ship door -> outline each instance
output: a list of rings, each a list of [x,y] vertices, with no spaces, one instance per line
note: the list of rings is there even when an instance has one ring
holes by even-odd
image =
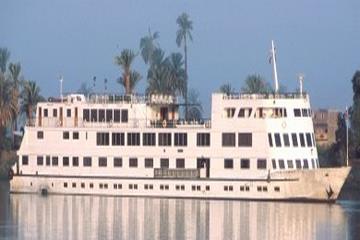
[[[42,123],[42,109],[43,108],[39,107],[38,112],[38,126],[41,127]]]
[[[206,174],[206,178],[209,178],[210,176],[210,160],[211,159],[202,157],[197,159],[197,169],[201,169],[205,168]]]
[[[160,110],[160,119],[163,120],[168,120],[168,108],[166,107],[161,107]]]
[[[75,107],[75,113],[74,122],[74,126],[77,127],[78,125],[78,109],[79,108]]]
[[[63,124],[63,109],[64,108],[60,107],[60,112],[59,117],[60,125],[62,128]]]

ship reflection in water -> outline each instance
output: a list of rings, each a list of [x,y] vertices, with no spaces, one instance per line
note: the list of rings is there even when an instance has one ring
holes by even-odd
[[[100,197],[96,196],[54,196],[42,197],[38,195],[10,195],[0,209],[0,238],[19,239],[278,239],[355,239],[359,234],[360,206],[355,204],[332,205],[326,204],[236,201],[222,201],[144,198]]]

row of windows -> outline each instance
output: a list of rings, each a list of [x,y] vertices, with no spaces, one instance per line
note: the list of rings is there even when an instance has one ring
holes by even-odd
[[[52,111],[52,117],[58,117],[58,110],[57,108],[53,108]],[[45,108],[44,110],[43,108],[43,113],[44,117],[50,117],[49,114],[49,112],[47,108]],[[66,117],[71,117],[71,113],[72,113],[71,109],[66,109]],[[60,108],[60,116],[62,116],[62,114],[63,108]]]
[[[118,123],[122,122],[123,123],[127,123],[128,121],[128,110],[126,109],[83,109],[83,120],[89,122],[111,122]]]
[[[255,112],[254,117],[263,118],[272,118],[287,117],[287,109],[278,107],[276,108],[266,108],[260,107],[262,108],[257,108]],[[236,115],[237,115],[238,118],[250,118],[253,111],[253,109],[248,107],[244,108],[240,108],[237,114],[234,113],[236,113],[236,108],[232,107],[229,107],[224,109],[226,118],[232,118]],[[305,108],[299,109],[301,108],[295,108],[294,111],[294,116],[297,117],[311,117],[312,113],[311,109]]]
[[[272,168],[275,169],[295,169],[293,168],[300,169],[309,169],[309,163],[308,159],[304,159],[302,160],[298,159],[294,160],[286,160],[280,159],[278,160],[272,159]],[[267,160],[265,159],[257,159],[256,164],[256,168],[259,169],[267,169]],[[229,158],[225,158],[227,159],[224,159],[224,169],[233,169],[234,167],[234,159]],[[244,158],[245,159],[240,159],[240,168],[243,169],[250,169],[250,159]],[[311,164],[311,168],[319,168],[319,164],[317,160],[315,159],[311,159],[310,164]],[[285,164],[286,162],[286,166],[285,168]]]
[[[235,147],[236,143],[236,134],[233,132],[229,132],[225,133],[222,133],[222,146],[225,147]],[[238,146],[241,147],[252,147],[252,133],[238,133]]]
[[[304,109],[296,108],[294,110],[294,116],[297,117],[311,117],[312,115],[312,110],[310,109],[302,108]]]
[[[284,134],[277,133],[271,134],[273,133],[268,133],[268,142],[270,147],[276,146],[277,147],[283,147],[281,146],[288,147],[292,146],[295,147],[300,147],[298,146],[305,147],[316,147],[315,138],[313,133],[298,133],[300,134],[294,133],[289,134],[287,133],[282,133]],[[291,144],[290,141],[290,136],[291,138]]]
[[[191,190],[194,191],[200,191],[204,190],[206,191],[210,191],[210,186],[208,185],[207,184],[203,190],[201,185],[191,185]],[[112,185],[113,189],[122,190],[123,188],[123,184],[119,183],[113,183]],[[256,188],[258,192],[267,192],[268,190],[268,186],[257,186],[257,188]],[[238,188],[241,192],[246,191],[250,191],[250,186],[248,185],[242,185]],[[168,184],[160,184],[159,186],[159,190],[163,191],[164,190],[170,190],[170,188]],[[109,184],[107,183],[98,183],[98,188],[101,189],[107,189],[109,188]],[[234,191],[234,186],[232,185],[224,185],[223,188],[224,191]],[[128,189],[131,190],[138,190],[139,188],[138,184],[128,184]],[[185,185],[175,185],[175,190],[178,191],[185,191],[186,189]],[[153,184],[144,184],[144,190],[153,190],[154,188]],[[67,188],[71,186],[68,182],[64,182],[62,187]],[[72,181],[71,185],[72,189],[77,187],[77,183]],[[280,187],[275,185],[274,190],[276,192],[280,192]],[[94,184],[90,182],[88,188],[92,189],[94,188]],[[83,181],[80,185],[81,188],[86,188],[86,186],[84,182]]]
[[[225,160],[224,158],[224,168],[227,169],[233,169],[234,167],[234,159],[230,158],[226,158]],[[246,158],[242,158],[244,159],[240,159],[240,168],[243,169],[250,169],[250,159]],[[257,169],[266,169],[267,167],[267,163],[266,159],[257,159]]]

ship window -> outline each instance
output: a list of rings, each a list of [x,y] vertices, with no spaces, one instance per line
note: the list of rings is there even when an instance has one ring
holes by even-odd
[[[308,110],[306,109],[302,109],[302,113],[303,117],[308,117]]]
[[[257,168],[260,169],[266,169],[267,168],[267,164],[266,159],[257,159]]]
[[[287,117],[287,109],[285,108],[282,110],[284,111],[284,115],[282,116]]]
[[[106,112],[106,122],[111,122],[113,119],[113,110],[111,109],[107,109]]]
[[[95,187],[94,186],[93,183],[90,183],[89,186],[91,188]]]
[[[90,114],[89,109],[83,109],[83,120],[87,122],[91,121],[90,120]]]
[[[138,159],[136,158],[130,158],[129,161],[129,167],[130,167],[134,168],[138,166]]]
[[[171,146],[171,133],[159,133],[158,139],[159,141],[159,146]]]
[[[305,143],[304,134],[302,133],[299,134],[300,142],[301,146],[304,147],[305,147]]]
[[[83,160],[83,166],[86,167],[91,167],[92,165],[92,161],[91,157],[84,157]]]
[[[187,146],[187,133],[175,133],[174,136],[174,145],[177,146]]]
[[[37,139],[43,139],[44,138],[44,134],[43,131],[37,131]]]
[[[67,109],[67,117],[71,117],[71,109]]]
[[[240,108],[238,115],[239,118],[244,118],[245,116],[245,109],[244,108]]]
[[[280,192],[280,187],[276,186],[275,188],[274,186],[274,191],[276,192]]]
[[[226,117],[228,118],[232,118],[234,116],[235,112],[235,108],[225,108],[226,113]]]
[[[280,169],[284,169],[285,167],[284,161],[285,160],[281,159],[279,161],[279,167]]]
[[[293,161],[291,160],[287,160],[287,165],[288,169],[293,169],[294,168]]]
[[[301,169],[302,168],[301,165],[301,160],[300,159],[296,159],[295,161],[296,167],[297,169]]]
[[[79,158],[77,157],[72,157],[72,166],[75,167],[79,166]]]
[[[283,135],[284,145],[285,147],[289,147],[290,146],[289,135],[285,133]]]
[[[278,168],[276,166],[276,160],[274,159],[272,159],[272,168],[274,169]]]
[[[268,133],[268,138],[269,146],[272,147],[273,147],[272,133],[271,135],[271,133]]]
[[[121,122],[126,123],[128,122],[128,110],[127,109],[123,109],[122,111],[121,109]]]
[[[293,133],[291,134],[292,138],[292,142],[294,147],[298,147],[298,145],[297,134],[295,133]]]
[[[314,159],[311,159],[311,164],[313,169],[316,168],[315,165]]]
[[[311,133],[310,135],[310,133],[306,133],[306,137],[307,147],[312,147]]]
[[[250,159],[241,159],[240,161],[240,165],[241,169],[249,169],[250,167]]]
[[[68,187],[68,183],[66,182],[63,183],[64,188],[67,188]]]
[[[112,145],[115,146],[123,146],[125,141],[124,140],[124,133],[113,132],[112,135]]]
[[[97,141],[97,146],[108,146],[109,144],[109,133],[107,132],[97,132],[97,138],[96,143]]]
[[[43,165],[43,156],[37,156],[37,165]]]
[[[280,134],[279,133],[275,133],[274,135],[276,147],[281,147],[281,141]]]
[[[233,167],[233,159],[224,159],[224,168],[227,169],[232,169]]]
[[[197,133],[197,146],[210,146],[210,133]]]
[[[301,113],[300,109],[296,108],[295,110],[294,108],[294,116],[297,117],[301,117]]]
[[[145,168],[153,168],[153,158],[145,158],[145,162],[144,165],[145,163]]]
[[[44,109],[44,117],[48,117],[48,109]]]
[[[63,166],[69,166],[69,157],[63,157]]]
[[[316,147],[316,145],[314,133],[312,133],[313,146]]]
[[[252,145],[252,133],[238,133],[238,146],[241,147],[251,147]]]
[[[51,161],[50,157],[51,156],[46,156],[46,165],[49,166],[50,166],[50,162],[51,164],[50,159]]]
[[[57,117],[57,109],[53,109],[53,117]]]
[[[63,134],[63,139],[67,140],[68,138],[69,140],[69,135],[70,135],[68,131],[64,131]]]
[[[78,140],[79,138],[79,132],[73,132],[73,139]]]
[[[303,167],[304,169],[308,169],[309,168],[308,161],[309,160],[305,159],[303,161]]]
[[[91,121],[93,122],[97,122],[97,118],[98,120],[97,115],[97,109],[91,109]]]
[[[116,109],[114,111],[114,121],[115,123],[119,123],[120,121],[120,110]]]
[[[176,168],[185,168],[185,159],[183,158],[180,158],[176,159]]]
[[[160,161],[160,168],[169,168],[169,159],[167,158],[161,158]]]
[[[52,166],[58,166],[58,157],[54,156],[52,158]]]
[[[81,184],[81,188],[85,188],[85,183],[82,182]]]
[[[105,122],[105,110],[104,109],[100,109],[98,110],[99,118],[99,122]]]
[[[98,162],[98,166],[101,167],[107,167],[107,158],[105,157],[99,157]]]
[[[235,133],[222,133],[222,146],[228,147],[232,147],[235,146]]]
[[[122,158],[116,157],[113,159],[114,163],[114,167],[122,167]]]
[[[139,146],[140,144],[140,133],[127,133],[127,145],[130,146]]]
[[[143,133],[143,146],[155,146],[156,144],[156,134],[154,133]]]

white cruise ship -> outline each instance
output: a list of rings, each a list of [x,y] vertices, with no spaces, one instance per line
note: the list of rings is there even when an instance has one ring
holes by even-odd
[[[247,94],[243,93],[228,95],[221,93],[212,93],[211,110],[211,120],[201,121],[182,121],[179,116],[179,103],[175,96],[154,95],[141,97],[133,95],[129,96],[94,96],[90,98],[77,94],[71,94],[56,101],[41,102],[37,105],[36,118],[26,126],[21,146],[18,152],[19,160],[13,168],[13,174],[11,182],[11,192],[18,193],[95,194],[100,195],[202,198],[223,199],[289,200],[336,201],[351,167],[333,168],[320,168],[314,135],[309,95],[304,93],[280,94],[276,92],[272,94]],[[274,62],[274,69],[277,90],[276,66]]]

